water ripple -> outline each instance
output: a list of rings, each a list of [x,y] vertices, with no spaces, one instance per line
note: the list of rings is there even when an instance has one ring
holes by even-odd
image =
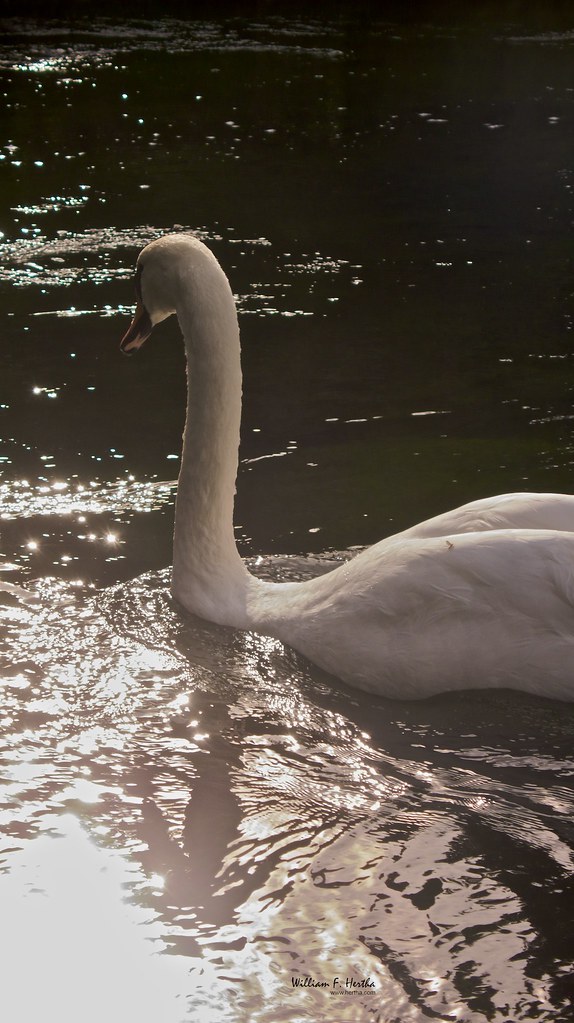
[[[64,813],[80,819],[98,847],[128,851],[134,904],[153,905],[157,937],[191,967],[198,1004],[208,997],[209,984],[219,984],[225,1014],[233,1001],[238,1019],[276,1020],[279,1001],[285,1006],[285,1018],[323,1018],[334,1001],[345,1003],[345,1019],[378,1019],[385,1004],[413,1023],[421,1017],[505,1020],[556,1019],[551,974],[531,978],[527,965],[540,939],[536,929],[536,887],[524,890],[517,875],[495,868],[498,845],[513,846],[518,864],[522,848],[545,864],[545,898],[557,898],[571,871],[568,838],[573,809],[572,792],[557,780],[573,766],[567,755],[551,758],[531,745],[530,757],[476,751],[439,743],[432,707],[410,711],[412,723],[422,719],[437,751],[423,757],[390,702],[377,707],[334,684],[274,640],[219,627],[180,614],[167,594],[168,573],[152,573],[95,595],[55,579],[5,591],[1,601],[3,712],[1,742],[5,767],[0,812],[5,834],[20,842],[61,827]],[[288,563],[267,559],[258,567],[268,578],[286,571],[308,576],[331,567],[334,560]],[[345,977],[371,984],[344,995]],[[513,704],[519,730],[521,705],[527,717],[532,703]],[[472,837],[478,827],[483,837],[479,852]],[[199,980],[194,972],[200,961],[207,973]],[[311,975],[315,987],[296,985]]]

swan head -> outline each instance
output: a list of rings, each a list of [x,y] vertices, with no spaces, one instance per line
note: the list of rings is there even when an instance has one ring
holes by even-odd
[[[182,268],[188,265],[191,253],[203,246],[201,242],[189,235],[165,235],[150,243],[141,251],[137,261],[135,278],[136,302],[135,314],[129,327],[120,344],[121,351],[129,355],[139,349],[149,336],[156,325],[176,312],[176,299]]]

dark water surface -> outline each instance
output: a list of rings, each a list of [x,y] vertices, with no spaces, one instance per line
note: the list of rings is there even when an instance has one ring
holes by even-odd
[[[213,248],[230,277],[241,310],[245,406],[236,520],[241,551],[268,579],[310,577],[342,554],[472,498],[521,489],[572,491],[574,30],[530,30],[525,25],[399,24],[277,19],[188,22],[3,23],[0,50],[2,93],[0,264],[2,372],[0,384],[1,619],[0,1018],[13,1021],[180,1023],[352,1023],[571,1021],[572,1017],[573,717],[571,707],[510,693],[464,694],[410,704],[373,699],[322,675],[277,642],[183,618],[168,597],[173,509],[185,399],[183,351],[175,321],[163,325],[136,360],[121,359],[117,345],[132,312],[134,259],[142,244],[173,227],[197,231]],[[329,987],[296,986],[306,976]]]

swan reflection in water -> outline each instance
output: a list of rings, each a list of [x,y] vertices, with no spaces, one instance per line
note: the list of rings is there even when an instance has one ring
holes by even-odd
[[[48,912],[45,895],[76,906],[61,915],[65,931],[55,930],[46,961],[65,984],[70,933],[91,936],[68,962],[86,980],[90,968],[103,971],[124,940],[130,945],[121,998],[137,1008],[152,982],[165,1002],[162,1020],[263,1021],[332,1018],[332,997],[320,988],[293,988],[291,978],[371,977],[376,989],[345,1000],[348,1020],[394,1018],[419,1023],[423,1011],[441,1019],[555,1019],[571,963],[564,892],[571,870],[569,831],[574,805],[571,790],[571,725],[559,704],[507,693],[450,695],[422,703],[385,701],[344,689],[273,639],[182,616],[168,595],[169,573],[159,572],[90,596],[65,584],[36,584],[37,604],[6,603],[2,654],[21,667],[6,690],[5,711],[14,722],[3,737],[10,781],[4,812],[12,869],[0,882],[16,882],[21,864],[42,864],[26,874],[20,920]],[[80,891],[90,872],[103,869],[96,913]],[[147,970],[145,985],[130,996],[131,967]],[[117,907],[119,885],[129,894],[133,913]],[[148,968],[135,926],[151,940]],[[270,581],[280,573],[276,558],[263,566]],[[28,944],[31,963],[41,951],[33,939]],[[46,998],[58,999],[58,986],[48,984]],[[169,951],[167,966],[154,952]]]
[[[211,251],[194,236],[177,233],[149,243],[139,255],[136,277],[137,309],[120,347],[128,354],[142,346],[156,324],[175,313],[183,331],[188,367],[188,404],[176,505],[172,592],[183,608],[210,621],[274,636],[307,656],[315,664],[353,686],[388,697],[423,697],[447,690],[508,687],[562,699],[571,699],[574,692],[574,496],[559,494],[509,494],[478,501],[430,519],[377,544],[327,575],[296,583],[263,582],[248,572],[234,542],[233,511],[241,418],[241,376],[239,330],[234,299],[226,276]]]

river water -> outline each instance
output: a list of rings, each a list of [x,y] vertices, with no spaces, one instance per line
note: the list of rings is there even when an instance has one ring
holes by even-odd
[[[572,1018],[573,713],[570,706],[509,692],[464,693],[413,703],[375,699],[323,675],[278,642],[184,617],[169,598],[172,521],[185,397],[183,353],[175,321],[163,325],[136,359],[122,360],[117,347],[133,309],[133,265],[140,246],[166,230],[192,229],[211,245],[229,275],[241,312],[245,405],[236,515],[238,544],[254,570],[270,579],[306,578],[332,567],[356,548],[472,498],[519,489],[572,491],[572,140],[574,101],[574,32],[562,25],[285,20],[2,22],[0,69],[2,88],[0,290],[2,294],[0,640],[1,673],[0,1016],[11,1023],[130,1022],[370,1023],[568,1021]]]

